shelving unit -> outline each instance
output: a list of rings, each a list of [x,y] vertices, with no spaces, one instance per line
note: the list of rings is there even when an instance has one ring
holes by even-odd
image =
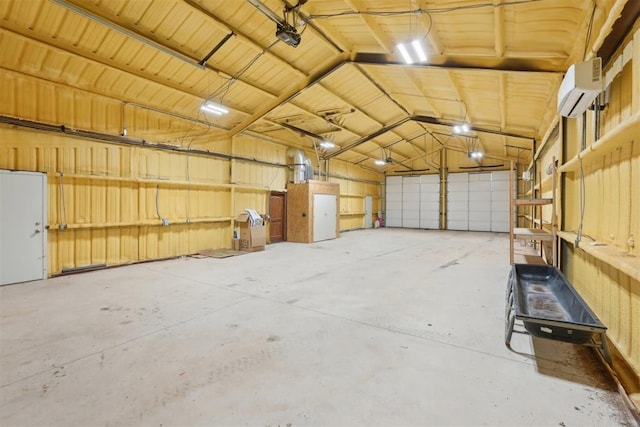
[[[532,198],[515,198],[514,185],[517,181],[513,162],[511,162],[510,175],[510,187],[509,191],[510,199],[510,264],[516,263],[533,264],[551,264],[556,265],[557,261],[556,217],[555,200],[555,169],[550,176],[552,194],[551,198],[536,197],[536,191],[541,191],[543,181],[538,185],[533,187],[533,191],[528,193]],[[550,225],[550,231],[544,229],[545,223],[542,219],[540,206],[552,205],[552,216]],[[547,262],[543,257],[543,247],[542,242],[551,242],[552,246],[551,258],[547,257]],[[517,227],[515,221],[519,216],[530,222],[531,227]],[[529,214],[520,214],[517,209],[522,207],[531,207],[533,211]],[[516,245],[517,241],[521,243],[528,242],[532,244],[531,246]],[[555,159],[553,163],[555,168]]]

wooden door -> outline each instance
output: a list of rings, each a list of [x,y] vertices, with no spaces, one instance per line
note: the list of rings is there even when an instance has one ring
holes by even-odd
[[[269,226],[270,230],[270,237],[269,242],[274,243],[284,241],[286,240],[286,193],[282,192],[271,192],[269,206],[269,210],[270,222]]]

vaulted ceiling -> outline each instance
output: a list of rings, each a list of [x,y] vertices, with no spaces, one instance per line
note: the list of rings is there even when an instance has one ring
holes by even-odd
[[[308,147],[326,138],[337,144],[334,149],[322,149],[322,155],[385,171],[433,169],[440,148],[446,146],[458,167],[501,164],[509,160],[530,161],[535,140],[540,141],[556,114],[556,93],[568,65],[591,55],[590,48],[613,7],[625,2],[609,0],[309,0],[298,5],[276,0],[0,0],[0,44],[2,68],[79,88],[123,101],[124,106],[156,112],[180,123],[167,128],[139,125],[136,136],[155,142],[190,144],[204,148],[220,139],[240,134],[259,135],[289,144]],[[274,18],[284,17],[284,8],[302,41],[294,48],[277,38]],[[406,65],[396,47],[397,43],[419,40],[427,54],[427,61]],[[201,106],[208,100],[224,105],[230,113],[219,117],[202,111]],[[454,133],[452,126],[468,123],[472,129],[462,135]],[[472,149],[484,152],[482,161],[467,158]],[[374,159],[393,158],[385,166],[375,166]]]

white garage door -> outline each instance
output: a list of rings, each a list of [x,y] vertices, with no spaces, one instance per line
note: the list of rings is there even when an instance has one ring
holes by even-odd
[[[448,179],[447,208],[447,229],[454,230],[508,232],[509,204],[508,190],[509,171],[500,171],[498,172],[468,173],[461,173],[449,174]]]
[[[386,225],[390,227],[402,227],[402,176],[392,176],[386,178]]]
[[[419,228],[420,224],[420,176],[416,177],[403,177],[402,184],[402,227],[407,228]]]
[[[469,230],[480,231],[491,231],[491,173],[469,173]]]
[[[452,230],[469,230],[469,184],[468,173],[448,174],[447,193],[447,229]]]
[[[498,232],[509,232],[509,179],[510,175],[509,171],[499,171],[497,172],[492,172],[491,195],[491,231]]]
[[[386,223],[388,227],[422,228],[439,229],[439,175],[423,175],[406,177],[396,176],[386,178]]]
[[[439,175],[421,175],[420,192],[420,228],[427,229],[439,229],[439,212],[440,208],[439,203],[440,194],[439,181]]]

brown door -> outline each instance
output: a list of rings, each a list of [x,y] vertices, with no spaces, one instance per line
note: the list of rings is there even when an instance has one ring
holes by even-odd
[[[269,205],[270,225],[270,243],[274,243],[284,241],[286,240],[286,193],[282,192],[271,192]]]

